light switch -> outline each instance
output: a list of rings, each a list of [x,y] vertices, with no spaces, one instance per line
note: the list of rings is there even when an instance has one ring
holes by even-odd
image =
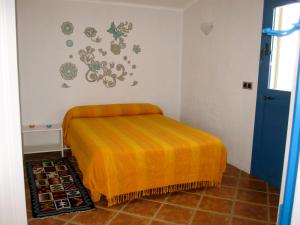
[[[244,81],[242,87],[244,89],[252,90],[253,84],[252,82],[248,82]]]

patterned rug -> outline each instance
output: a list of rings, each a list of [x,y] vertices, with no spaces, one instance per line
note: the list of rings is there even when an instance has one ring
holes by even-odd
[[[33,217],[42,217],[55,215],[77,211],[82,211],[94,208],[94,205],[89,196],[78,175],[69,161],[65,158],[58,160],[46,160],[30,161],[27,163],[28,175],[28,179],[31,195],[32,209]]]

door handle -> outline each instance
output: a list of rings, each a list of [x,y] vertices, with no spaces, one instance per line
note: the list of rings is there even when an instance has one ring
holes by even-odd
[[[272,55],[271,54],[271,48],[269,43],[266,43],[262,49],[261,50],[260,56],[261,62],[264,58],[264,57]]]
[[[262,95],[262,99],[265,101],[270,100],[274,100],[276,98],[264,95],[263,97]]]
[[[266,43],[263,49],[263,54],[264,56],[268,56],[271,55],[271,48],[269,43]]]

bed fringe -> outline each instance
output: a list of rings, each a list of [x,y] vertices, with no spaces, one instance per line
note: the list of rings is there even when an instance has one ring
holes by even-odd
[[[190,190],[205,187],[220,187],[221,182],[207,181],[200,181],[196,182],[182,184],[178,184],[155,188],[141,191],[124,194],[112,197],[113,198],[107,199],[108,203],[108,206],[112,206],[118,204],[128,201],[140,198],[145,196],[156,195],[160,195],[173,192]]]

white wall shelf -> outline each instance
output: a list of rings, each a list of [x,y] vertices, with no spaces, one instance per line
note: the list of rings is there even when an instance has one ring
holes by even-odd
[[[30,126],[22,126],[22,133],[38,132],[42,132],[57,131],[61,131],[62,129],[60,124],[52,124],[52,127],[48,128],[47,127],[46,125],[35,125],[35,127],[33,128],[28,127]]]
[[[52,124],[51,128],[46,126],[47,125],[36,125],[35,127],[31,128],[27,125],[28,126],[22,126],[22,132],[23,134],[28,133],[26,134],[41,132],[57,132],[59,136],[59,140],[58,144],[54,144],[36,145],[23,145],[24,153],[25,154],[39,153],[48,152],[52,152],[61,151],[61,154],[63,158],[64,156],[63,135],[63,131],[61,125],[59,124]]]

